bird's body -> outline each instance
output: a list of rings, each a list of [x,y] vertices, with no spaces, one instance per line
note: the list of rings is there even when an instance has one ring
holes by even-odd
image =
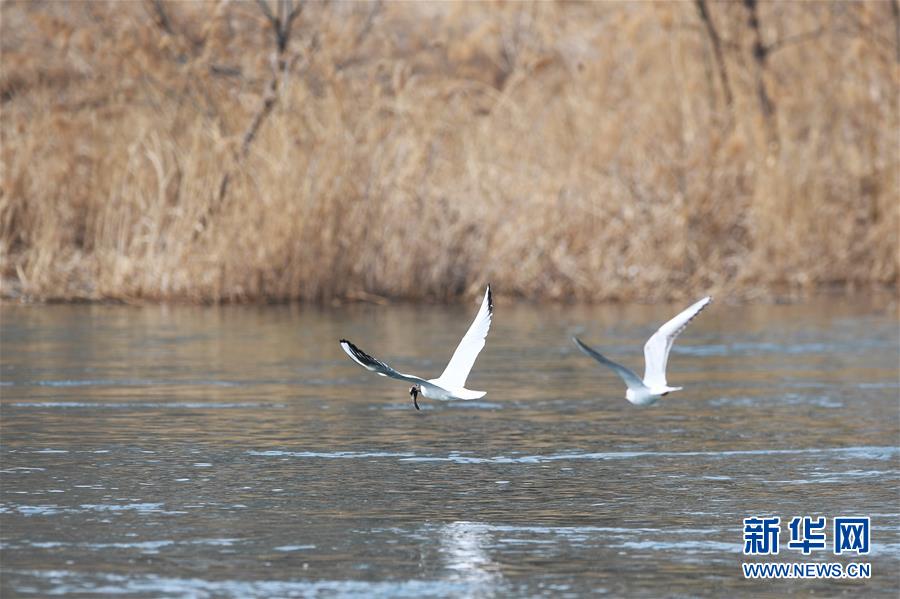
[[[423,397],[430,399],[442,401],[461,400],[469,400],[478,399],[486,395],[486,391],[475,391],[467,389],[463,387],[453,387],[444,383],[439,379],[429,379],[421,387],[420,392]]]
[[[682,389],[681,387],[659,389],[645,388],[635,389],[628,388],[626,391],[626,399],[634,405],[643,406],[648,406],[653,404],[669,392]]]
[[[417,396],[421,394],[425,398],[442,401],[459,400],[471,400],[483,397],[487,392],[465,389],[465,383],[478,355],[485,344],[485,339],[491,325],[493,310],[491,290],[488,285],[482,304],[472,324],[456,349],[443,373],[439,377],[427,380],[417,376],[400,373],[385,363],[367,354],[348,340],[342,339],[340,343],[345,352],[356,362],[365,368],[377,374],[412,383],[410,394],[418,410]]]
[[[626,399],[633,404],[641,406],[651,405],[670,392],[681,390],[683,388],[669,386],[666,379],[666,364],[674,341],[692,319],[712,301],[712,297],[705,297],[680,313],[657,330],[644,345],[645,365],[645,373],[642,380],[633,371],[607,358],[575,337],[572,339],[583,352],[614,371],[627,384]]]

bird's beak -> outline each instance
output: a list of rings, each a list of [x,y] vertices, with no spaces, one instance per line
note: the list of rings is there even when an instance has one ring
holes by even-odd
[[[420,409],[417,402],[418,389],[414,387],[410,390],[410,396],[411,394],[414,404],[414,405],[417,410],[421,410]]]

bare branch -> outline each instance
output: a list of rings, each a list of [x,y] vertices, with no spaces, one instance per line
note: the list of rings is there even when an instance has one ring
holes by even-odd
[[[290,39],[293,24],[302,11],[303,3],[290,0],[278,0],[275,14],[266,0],[256,0],[257,5],[267,20],[275,37],[277,53],[277,61],[273,68],[272,76],[264,91],[261,104],[244,133],[239,150],[235,152],[233,166],[224,173],[220,182],[216,203],[202,215],[195,230],[195,237],[203,231],[210,219],[223,203],[227,194],[232,173],[248,155],[252,144],[266,119],[271,113],[278,99],[278,90],[279,82],[286,74],[292,62],[285,59],[285,52]]]
[[[733,97],[726,69],[722,47],[721,40],[713,22],[707,6],[706,0],[695,0],[695,4],[699,13],[701,19],[704,23],[708,36],[712,45],[719,76],[725,97],[726,101],[726,105],[730,108],[733,103]]]
[[[299,16],[303,9],[304,3],[298,0],[297,5],[292,5],[291,0],[283,0],[283,5],[287,13],[287,14],[282,23],[282,34],[280,39],[284,41],[279,44],[279,51],[284,52],[290,38],[292,26],[295,19]]]
[[[252,120],[250,125],[244,135],[241,146],[240,157],[243,158],[248,154],[250,146],[263,122],[274,106],[277,98],[277,80],[274,76],[264,94],[262,105]]]
[[[300,15],[305,4],[304,4],[303,0],[297,0],[297,4],[293,6],[288,15],[286,19],[288,26]],[[291,0],[285,0],[289,6],[291,4]]]
[[[292,26],[294,21],[300,14],[304,5],[301,1],[294,5],[293,0],[278,0],[277,7],[277,15],[273,13],[267,1],[265,0],[256,0],[257,4],[269,23],[275,35],[276,39],[277,50],[280,55],[284,53],[290,38]]]
[[[276,32],[280,29],[278,20],[276,16],[272,13],[270,8],[266,0],[255,0],[260,9],[271,25]]]
[[[372,27],[374,20],[378,13],[380,13],[382,6],[382,0],[376,0],[372,5],[372,7],[364,22],[363,26],[357,34],[355,41],[357,45],[367,36]]]
[[[753,53],[756,64],[757,91],[762,112],[769,129],[770,142],[777,141],[776,123],[774,118],[775,112],[775,106],[768,92],[765,81],[765,72],[769,48],[764,44],[757,9],[757,0],[743,0],[743,4],[748,12],[748,23],[754,34]]]
[[[155,23],[166,33],[170,35],[174,35],[174,31],[162,0],[151,0],[150,4],[152,6]]]

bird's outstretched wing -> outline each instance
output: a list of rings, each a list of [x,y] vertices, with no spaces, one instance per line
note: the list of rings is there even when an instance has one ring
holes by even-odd
[[[475,318],[465,335],[462,339],[441,376],[436,380],[436,384],[450,389],[463,388],[476,359],[485,344],[485,339],[491,325],[493,310],[492,297],[490,285],[488,285],[483,301]]]
[[[631,370],[621,365],[610,360],[592,348],[583,343],[578,337],[572,337],[573,341],[583,353],[593,358],[602,364],[612,369],[626,384],[629,389],[638,390],[644,388],[645,386],[639,377]]]
[[[341,339],[340,342],[342,348],[354,361],[368,370],[380,375],[419,384],[426,383],[424,379],[411,375],[400,373],[387,364],[371,356],[363,351],[346,339]]]
[[[644,346],[645,366],[644,383],[650,387],[667,387],[666,374],[667,360],[675,339],[684,329],[690,321],[712,301],[711,297],[707,296],[692,305],[663,325],[650,338]]]

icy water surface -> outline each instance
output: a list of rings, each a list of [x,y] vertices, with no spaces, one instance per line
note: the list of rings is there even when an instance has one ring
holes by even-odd
[[[900,581],[900,432],[896,306],[822,300],[794,306],[731,306],[715,303],[689,326],[670,357],[669,382],[686,388],[645,409],[629,405],[619,379],[576,351],[569,339],[573,333],[641,372],[643,340],[682,306],[576,307],[497,306],[495,324],[468,386],[489,391],[483,400],[449,405],[425,401],[416,413],[403,383],[367,374],[342,353],[336,341],[345,336],[402,371],[437,376],[478,307],[348,306],[326,310],[296,307],[236,307],[2,306],[0,418],[0,593],[5,598],[69,593],[143,597],[434,596],[666,596],[783,595],[789,592],[897,597]],[[742,576],[743,549],[742,518],[754,515],[779,515],[783,521],[781,562],[871,562],[872,578],[865,581],[747,581]],[[872,553],[864,558],[787,550],[788,520],[806,516],[872,516]]]

